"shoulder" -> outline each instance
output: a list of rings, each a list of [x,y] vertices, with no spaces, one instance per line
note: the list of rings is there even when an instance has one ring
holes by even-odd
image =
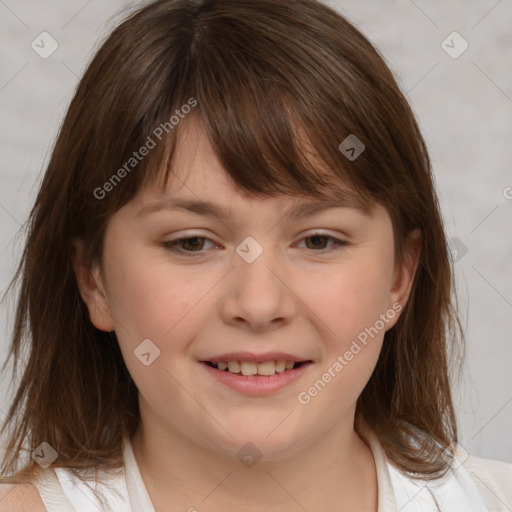
[[[1,483],[0,486],[0,512],[47,512],[38,490],[34,484],[30,483],[9,484]]]
[[[463,465],[468,472],[478,489],[485,503],[493,510],[512,510],[512,464],[492,459],[483,458],[472,456],[468,456]]]

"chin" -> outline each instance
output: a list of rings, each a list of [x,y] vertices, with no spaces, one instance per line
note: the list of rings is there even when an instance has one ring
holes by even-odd
[[[223,423],[224,428],[232,435],[223,430],[216,432],[222,437],[208,435],[209,442],[215,444],[219,450],[231,457],[236,457],[241,460],[247,456],[269,462],[283,459],[297,451],[305,441],[303,430],[299,426],[288,423],[289,419],[283,420],[286,416],[282,412],[278,414],[270,415],[265,419],[260,418],[256,420],[253,413],[250,417],[244,416],[229,423]]]

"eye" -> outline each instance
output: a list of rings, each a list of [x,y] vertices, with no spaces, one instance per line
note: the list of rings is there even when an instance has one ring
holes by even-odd
[[[163,247],[171,251],[180,253],[188,256],[192,256],[196,253],[199,254],[206,251],[203,250],[206,242],[214,243],[211,240],[205,237],[197,236],[191,236],[165,242],[161,243]],[[321,251],[326,252],[333,250],[340,249],[348,243],[326,234],[322,233],[313,233],[308,236],[301,239],[301,241],[306,241],[306,246],[306,248],[317,252]],[[326,242],[332,242],[330,247],[326,247]],[[310,239],[310,244],[307,243]]]
[[[162,243],[163,247],[172,251],[179,252],[186,254],[188,256],[193,254],[190,253],[200,253],[205,244],[205,241],[212,241],[205,237],[195,236],[186,237]]]
[[[347,244],[346,242],[338,239],[329,235],[322,233],[313,233],[308,236],[303,238],[302,240],[306,241],[306,247],[317,251],[325,248],[327,251],[339,249]],[[328,248],[325,247],[326,242],[332,241],[332,245]],[[311,245],[307,243],[308,240],[311,240]]]

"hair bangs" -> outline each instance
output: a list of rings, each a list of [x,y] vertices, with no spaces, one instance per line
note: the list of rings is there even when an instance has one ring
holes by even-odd
[[[335,123],[325,115],[307,119],[300,108],[302,101],[301,95],[282,85],[276,77],[263,76],[263,71],[254,66],[230,64],[228,52],[207,52],[201,56],[209,62],[210,69],[221,70],[216,73],[201,72],[201,62],[195,59],[184,82],[188,84],[188,91],[181,93],[179,100],[174,99],[171,103],[178,106],[189,95],[197,98],[198,106],[166,137],[164,150],[157,153],[141,167],[141,186],[157,184],[164,189],[174,177],[172,170],[179,138],[190,123],[199,123],[226,173],[241,193],[258,197],[285,195],[320,198],[349,196],[355,206],[368,212],[374,199],[366,188],[354,178],[354,171],[349,173],[339,150],[336,135],[331,131],[329,136],[318,137],[318,133],[325,135],[322,125]]]

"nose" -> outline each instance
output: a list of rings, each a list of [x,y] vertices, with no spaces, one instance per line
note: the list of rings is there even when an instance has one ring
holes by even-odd
[[[264,247],[262,252],[254,261],[250,262],[237,254],[234,257],[234,269],[229,273],[226,285],[226,291],[221,303],[221,315],[227,323],[255,331],[273,330],[289,323],[297,313],[297,298],[293,291],[293,277],[287,271],[283,262],[270,247]]]

